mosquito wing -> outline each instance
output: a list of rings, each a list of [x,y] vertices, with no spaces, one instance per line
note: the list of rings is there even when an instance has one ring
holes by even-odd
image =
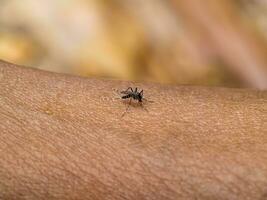
[[[130,91],[122,91],[119,93],[126,95],[133,93]]]
[[[120,91],[116,89],[113,89],[114,94],[117,96],[116,99],[120,99],[123,97],[121,96],[126,96],[132,93],[131,91]]]

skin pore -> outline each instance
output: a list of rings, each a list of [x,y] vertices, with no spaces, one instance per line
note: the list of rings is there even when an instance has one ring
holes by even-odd
[[[267,199],[267,92],[248,89],[235,89],[169,86],[151,83],[137,83],[109,80],[91,79],[59,74],[24,68],[0,61],[0,199],[193,199]],[[117,91],[125,90],[129,87],[137,87],[144,90],[144,97],[154,102],[143,102],[144,109],[137,103],[131,105],[126,114],[121,117],[128,104],[120,99]]]

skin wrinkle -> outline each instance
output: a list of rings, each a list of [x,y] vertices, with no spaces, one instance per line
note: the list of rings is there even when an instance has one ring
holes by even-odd
[[[154,168],[155,172],[151,170],[151,168],[147,167],[152,165],[150,164],[156,164],[152,162],[148,163],[146,162],[150,159],[148,158],[144,158],[144,157],[140,159],[144,162],[142,162],[142,166],[145,166],[142,168],[150,170],[148,174],[153,174],[153,176],[157,177],[155,178],[161,181],[166,180],[178,183],[178,181],[180,182],[181,180],[175,180],[175,178],[173,177],[171,177],[168,179],[165,178],[165,175],[164,176],[161,172],[160,176],[157,175],[159,172],[164,171],[164,166],[160,167],[157,167],[157,165],[154,165],[153,170]],[[178,191],[173,190],[169,189],[171,188],[166,188],[167,184],[164,182],[163,182],[165,186],[165,190],[169,190],[175,193],[179,194]],[[174,157],[170,157],[174,159],[172,160],[178,160]],[[192,187],[189,188],[191,188],[191,192],[194,191]],[[184,164],[180,163],[181,164],[175,166],[180,166]],[[187,183],[188,187],[189,186],[191,185]],[[184,179],[183,182],[186,182]],[[195,193],[196,195],[199,193]],[[182,191],[185,192],[185,190]],[[182,195],[177,195],[180,196]],[[163,173],[165,174],[167,173]],[[173,174],[175,174],[174,172]],[[175,189],[177,190],[177,188]]]
[[[18,155],[20,152],[22,156],[23,154],[24,156],[24,152],[30,153],[30,151],[27,151],[29,150],[23,148],[23,145],[20,140],[19,142],[18,139],[15,135],[10,132],[9,134],[11,135],[8,137],[11,138],[10,136],[14,136],[12,137],[15,139],[11,140],[10,144],[7,142],[5,142],[8,150],[12,150],[10,151],[14,154],[12,155]],[[17,149],[19,146],[20,150],[24,151],[22,152],[15,150],[16,149]],[[20,161],[26,162],[26,160],[19,159],[22,160]],[[15,158],[14,160],[16,161]],[[14,148],[13,146],[14,144]]]
[[[128,169],[127,170],[128,174],[127,172],[125,175],[121,174],[124,176],[126,175],[129,176],[129,172],[131,172],[129,170],[129,166],[124,168],[124,169]],[[144,176],[144,175],[148,173],[145,172],[147,170],[141,170],[144,172],[142,174],[139,174],[140,178]],[[134,176],[132,177],[135,177],[137,175],[136,172],[137,171],[131,171],[135,174],[133,174]],[[116,170],[115,170],[118,174],[120,172]],[[126,184],[125,186],[129,189],[129,188]],[[135,159],[135,161],[138,161],[138,159]],[[145,181],[146,184],[150,184],[148,183]],[[113,169],[115,168],[111,168],[111,170]],[[130,180],[129,178],[128,180]],[[114,175],[115,177],[115,174]]]
[[[143,166],[138,158],[134,157],[136,162],[138,162],[138,165],[136,165],[141,167],[141,169],[139,170],[137,169],[133,170],[127,169],[127,171],[128,173],[121,174],[128,177],[129,177],[129,181],[131,177],[132,179],[133,178],[137,176],[140,177],[135,181],[139,181],[137,182],[144,180],[143,184],[144,185],[140,187],[142,187],[147,186],[145,187],[149,187],[150,192],[154,191],[153,192],[158,194],[159,195],[159,199],[161,194],[159,194],[157,193],[160,191],[157,191],[155,187],[154,189],[152,184],[149,183],[153,183],[155,179],[155,178],[149,175],[149,170]],[[148,178],[152,180],[151,182],[148,182]],[[129,171],[132,175],[132,177],[130,176],[129,175]]]
[[[24,186],[23,187],[27,190],[25,191],[29,191],[29,189],[33,189],[34,187],[33,183],[32,182],[31,180],[31,184],[27,184],[30,182],[30,177],[26,177],[23,182],[24,184]],[[22,180],[25,175],[19,174],[21,175],[17,176],[17,180],[18,179]],[[14,172],[10,173],[12,172],[8,173],[11,175],[9,176],[12,180],[14,176],[12,175],[15,174]],[[19,191],[21,187],[16,187],[14,191],[12,192]],[[27,162],[23,161],[19,163],[28,164]],[[18,170],[16,170],[16,174],[18,174]],[[31,166],[29,165],[28,165],[29,167]],[[8,169],[7,171],[9,171]],[[17,186],[19,186],[18,184]]]
[[[238,192],[240,192],[235,188],[239,188],[234,186],[236,186],[235,183],[231,183],[230,185],[225,183],[225,180],[221,179],[218,177],[217,176],[217,175],[213,173],[212,168],[210,171],[210,177],[209,175],[210,180],[214,180],[219,183],[221,183],[221,184],[225,189],[227,191],[237,197],[238,196]],[[241,193],[239,196],[240,199],[240,197],[243,198],[245,198],[241,196],[243,195]]]
[[[56,167],[56,166],[55,165],[55,167]]]
[[[0,157],[5,157],[1,162],[12,171],[12,183],[2,175],[7,168],[0,170],[0,183],[4,181],[11,188],[18,185],[21,191],[10,189],[12,196],[17,192],[32,199],[36,198],[36,193],[41,200],[46,197],[66,199],[184,199],[256,199],[264,195],[267,182],[267,174],[263,172],[267,169],[266,157],[267,157],[265,126],[267,108],[266,103],[267,93],[263,91],[217,88],[164,86],[157,84],[139,84],[107,80],[88,79],[44,72],[7,65],[3,67],[0,61],[0,72],[4,75],[0,81],[0,133],[0,141],[5,140],[7,145],[0,146]],[[129,86],[136,86],[145,90],[145,98],[155,102],[143,104],[148,111],[148,113],[138,106],[132,106],[123,118],[120,117],[128,105],[117,98],[112,89],[124,90]],[[16,177],[18,166],[26,176],[22,178]],[[9,113],[10,122],[14,125],[5,123],[8,117],[3,113]],[[16,150],[12,152],[8,146],[15,146]],[[4,194],[0,184],[0,198]],[[27,164],[21,162],[23,158],[27,158]],[[35,194],[31,194],[31,184],[34,189]],[[12,134],[2,134],[3,130]],[[13,161],[9,163],[11,156]],[[13,134],[17,139],[12,138]]]
[[[152,159],[149,159],[143,158],[143,165],[149,169],[149,172],[155,176],[158,179],[162,182],[163,180],[165,186],[167,186],[167,185],[164,181],[169,181],[177,183],[175,184],[182,182],[187,182],[189,189],[190,187],[190,189],[192,193],[193,189],[190,185],[186,180],[181,178],[182,177],[174,178],[173,176],[169,177],[167,177],[168,175],[165,171],[165,164],[162,166],[157,165],[157,163],[151,162],[146,162]],[[172,171],[175,173],[172,174],[175,174],[176,171],[177,173],[177,169],[175,169]],[[180,164],[175,166],[181,166],[184,164],[180,163],[178,163]],[[147,166],[151,166],[152,163],[153,167],[154,168],[150,168]],[[174,157],[172,157],[172,159],[177,160],[174,155]],[[176,193],[178,192],[174,190],[172,190],[172,192]],[[185,190],[182,191],[185,192]],[[173,185],[175,185],[174,183]],[[175,189],[177,190],[177,188]],[[195,194],[197,194],[196,192]]]
[[[214,184],[212,184],[214,182],[219,182],[220,184],[219,192],[220,190],[220,192],[233,195],[233,191],[230,189],[229,191],[229,187],[222,182],[217,178],[216,178],[216,174],[214,174],[215,176],[210,176],[213,170],[214,169],[209,167],[207,168],[203,168],[206,166],[201,166],[203,167],[196,165],[195,166],[191,166],[191,169],[190,167],[188,168],[192,170],[192,167],[194,168],[201,169],[201,171],[199,171],[200,175],[202,171],[208,170],[209,172],[209,174],[204,177],[202,178],[204,178],[211,182],[210,184],[212,185],[212,187],[210,187],[210,189],[213,187]],[[220,198],[212,195],[216,194],[216,189],[214,192],[210,194],[206,192],[206,196],[204,192],[204,194],[203,198],[206,199],[211,195],[210,198]],[[194,180],[195,175],[193,174],[192,173],[191,178]],[[198,190],[200,189],[194,189],[197,190],[200,195],[202,193]],[[199,184],[203,189],[203,184]],[[226,196],[227,195],[223,195],[225,199]],[[209,187],[208,186],[207,190],[209,188]],[[233,198],[228,198],[231,199]],[[225,189],[226,187],[226,191]],[[211,177],[213,178],[210,178]],[[207,195],[208,194],[210,195]]]

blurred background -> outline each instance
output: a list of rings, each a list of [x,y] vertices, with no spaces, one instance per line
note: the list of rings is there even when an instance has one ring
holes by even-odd
[[[141,80],[165,83],[189,85],[201,85],[235,87],[249,87],[263,89],[267,89],[267,0],[167,0],[37,0],[0,0],[0,59],[18,64],[37,67],[46,70],[92,77],[100,77],[130,80]]]

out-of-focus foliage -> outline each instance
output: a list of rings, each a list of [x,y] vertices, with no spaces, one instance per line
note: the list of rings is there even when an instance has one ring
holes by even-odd
[[[242,0],[236,1],[222,0],[218,1],[210,0],[116,0],[57,0],[0,0],[0,59],[53,71],[77,74],[89,76],[106,77],[134,80],[149,80],[158,82],[188,84],[231,86],[248,86],[258,88],[267,88],[267,62],[266,58],[267,52],[267,2],[262,0]]]

